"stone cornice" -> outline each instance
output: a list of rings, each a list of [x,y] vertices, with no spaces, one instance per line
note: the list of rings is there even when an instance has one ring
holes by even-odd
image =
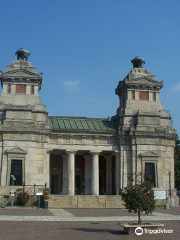
[[[26,150],[24,150],[20,148],[16,147],[17,148],[14,148],[4,151],[8,154],[26,154],[29,152]]]

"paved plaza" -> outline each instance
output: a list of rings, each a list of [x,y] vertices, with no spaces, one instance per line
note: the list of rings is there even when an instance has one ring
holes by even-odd
[[[36,240],[34,239],[41,240],[52,239],[65,240],[74,239],[72,240],[94,239],[92,240],[99,239],[107,240],[116,239],[132,239],[132,236],[124,234],[120,223],[127,221],[137,221],[137,216],[134,214],[130,214],[126,209],[52,209],[48,210],[42,209],[35,209],[13,208],[14,209],[8,208],[0,209],[0,240],[22,240]],[[169,210],[158,209],[151,215],[142,215],[142,219],[145,221],[151,221],[165,224],[164,229],[173,230],[173,233],[156,235],[156,239],[166,239],[170,240],[179,239],[180,235],[180,206]],[[155,237],[152,235],[142,235],[140,239],[151,239]],[[139,236],[133,236],[133,239],[139,239]]]

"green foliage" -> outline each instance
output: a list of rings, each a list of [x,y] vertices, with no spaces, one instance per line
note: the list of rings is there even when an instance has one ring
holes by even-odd
[[[174,160],[175,162],[174,161],[175,175],[175,188],[178,190],[180,190],[180,140],[177,140],[176,143],[174,155]]]
[[[151,213],[155,209],[155,205],[154,194],[153,189],[150,183],[142,177],[142,176],[141,172],[140,174],[133,174],[135,175],[136,183],[133,185],[132,186],[130,185],[125,188],[124,189],[122,193],[122,199],[124,200],[126,209],[130,212],[138,213],[139,217],[139,224],[141,223],[140,218],[140,214],[141,212],[145,212],[146,214]],[[131,176],[131,180],[134,181],[132,178]]]

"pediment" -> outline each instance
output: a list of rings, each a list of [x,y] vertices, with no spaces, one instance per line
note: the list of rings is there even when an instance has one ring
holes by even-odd
[[[24,150],[20,148],[16,147],[17,148],[13,148],[5,151],[7,152],[5,153],[12,154],[27,154],[27,150]]]
[[[41,77],[39,75],[23,69],[17,69],[19,70],[15,70],[7,72],[3,74],[5,77],[14,78],[37,78]]]
[[[151,151],[147,151],[149,152],[145,152],[140,154],[142,158],[143,157],[159,157],[159,155]]]
[[[128,79],[125,80],[125,84],[126,84],[130,85],[128,84],[143,85],[158,86],[163,86],[163,82],[164,81],[158,82],[152,79],[145,76],[137,78],[135,78],[130,80]]]

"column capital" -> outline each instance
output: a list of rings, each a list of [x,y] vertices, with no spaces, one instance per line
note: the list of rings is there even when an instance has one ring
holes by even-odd
[[[61,155],[63,159],[67,159],[68,155],[66,153],[62,153]]]
[[[120,152],[118,151],[114,151],[113,155],[117,157],[121,156],[120,155]]]
[[[112,153],[110,154],[103,155],[106,160],[108,160],[112,158],[113,154]]]
[[[74,150],[66,150],[66,152],[68,155],[72,154],[76,155],[74,154],[78,151]]]
[[[89,154],[94,155],[98,155],[102,152],[101,151],[93,150],[89,152],[91,153]]]
[[[86,154],[82,156],[85,158],[83,159],[87,160],[90,159],[91,160],[92,159],[92,155],[88,155]]]

